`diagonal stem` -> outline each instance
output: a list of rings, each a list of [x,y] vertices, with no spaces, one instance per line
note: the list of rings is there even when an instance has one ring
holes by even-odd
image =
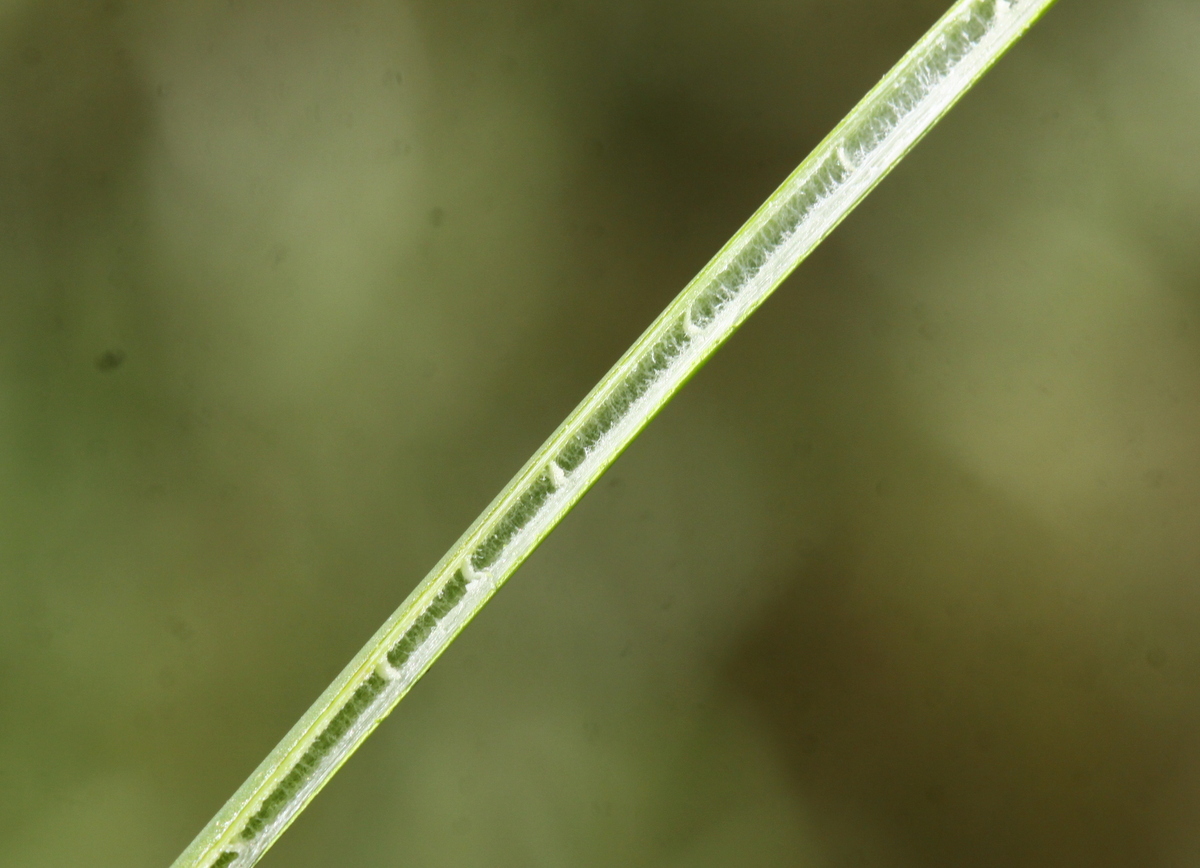
[[[1055,0],[960,0],[843,120],[666,309],[539,450],[397,610],[179,858],[172,868],[250,868],[263,854],[498,589],[662,407],[786,277],[1049,7]]]

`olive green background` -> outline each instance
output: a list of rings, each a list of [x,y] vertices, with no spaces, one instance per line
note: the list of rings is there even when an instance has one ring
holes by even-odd
[[[5,0],[0,6],[0,867],[166,867],[531,452],[716,248],[943,10],[943,0],[389,2],[294,0]],[[601,481],[266,857],[264,867],[811,866],[815,868],[1192,866],[1200,854],[1200,30],[1195,0],[1062,0],[701,373]]]

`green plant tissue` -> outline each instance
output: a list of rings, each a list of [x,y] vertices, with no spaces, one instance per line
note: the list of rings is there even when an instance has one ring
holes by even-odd
[[[167,866],[518,467],[698,268],[944,10],[935,0],[318,2],[314,0],[8,0],[0,5],[0,867],[153,868]],[[608,866],[1171,868],[1200,857],[1200,162],[1200,7],[1191,0],[1062,0],[749,322],[614,466],[260,864],[474,868]]]

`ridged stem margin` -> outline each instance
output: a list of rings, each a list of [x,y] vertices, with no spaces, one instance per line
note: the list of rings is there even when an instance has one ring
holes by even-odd
[[[1052,4],[1055,0],[959,0],[827,137],[674,300],[513,479],[356,656],[174,864],[173,868],[248,868],[254,864],[507,579],[681,386],[952,106]]]

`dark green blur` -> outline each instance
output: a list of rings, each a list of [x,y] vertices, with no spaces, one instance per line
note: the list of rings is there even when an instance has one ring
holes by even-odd
[[[165,868],[596,380],[765,197],[944,9],[949,0],[508,2],[8,0],[0,4],[0,868]],[[1200,83],[1200,6],[1192,0],[1062,0],[686,388],[534,555],[265,858],[267,868],[549,868],[583,866],[887,868],[1184,868],[1200,858]]]

